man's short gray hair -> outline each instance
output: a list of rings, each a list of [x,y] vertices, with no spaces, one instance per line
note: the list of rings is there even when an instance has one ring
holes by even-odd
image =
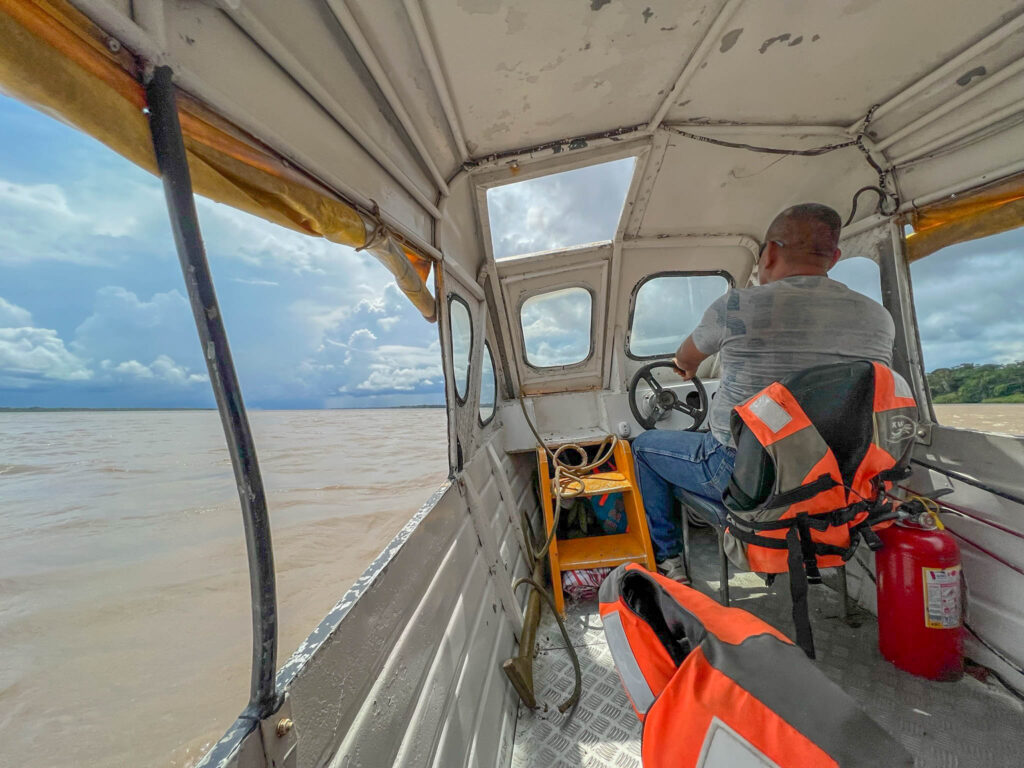
[[[766,240],[778,239],[788,242],[793,238],[794,227],[808,230],[814,240],[814,250],[831,251],[837,247],[842,223],[839,214],[831,207],[818,203],[802,203],[788,208],[777,215],[768,228]]]

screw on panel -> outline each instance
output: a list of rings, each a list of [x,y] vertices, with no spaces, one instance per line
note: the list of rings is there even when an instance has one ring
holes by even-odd
[[[111,37],[107,39],[106,43],[109,50],[114,53],[118,53],[122,48],[122,44],[115,38]]]

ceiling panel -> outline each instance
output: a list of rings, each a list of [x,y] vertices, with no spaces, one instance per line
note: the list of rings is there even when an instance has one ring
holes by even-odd
[[[743,3],[706,60],[669,112],[669,121],[708,121],[725,120],[757,123],[850,124],[862,117],[871,105],[887,99],[938,66],[1021,9],[1018,0],[932,0],[926,4],[912,0],[848,0],[844,2],[820,2],[816,0],[763,0]]]
[[[649,121],[677,78],[684,64],[710,26],[722,2],[681,2],[670,0],[538,0],[515,2],[497,0],[424,0],[423,7],[448,80],[470,152],[476,156]]]

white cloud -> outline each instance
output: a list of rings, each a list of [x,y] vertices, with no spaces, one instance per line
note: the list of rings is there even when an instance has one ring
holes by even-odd
[[[77,326],[71,348],[84,359],[124,361],[152,359],[155,353],[163,354],[197,368],[202,365],[189,303],[185,297],[177,290],[154,294],[147,300],[120,286],[106,286],[96,291],[92,314]]]
[[[267,286],[274,287],[279,286],[279,283],[274,281],[259,279],[252,279],[235,277],[230,279],[237,283],[258,286]]]
[[[91,379],[93,374],[84,363],[67,349],[55,330],[29,327],[0,328],[0,376],[6,385],[20,381],[26,386],[30,380],[40,378],[67,381],[81,381]]]
[[[129,256],[157,251],[171,252],[166,211],[158,204],[158,186],[121,178],[111,179],[107,173],[85,182],[74,179],[68,184],[21,184],[0,178],[0,263],[20,265],[43,261],[55,261],[98,266],[122,262]]]
[[[0,296],[0,327],[14,328],[33,326],[31,313],[25,309],[7,301]]]

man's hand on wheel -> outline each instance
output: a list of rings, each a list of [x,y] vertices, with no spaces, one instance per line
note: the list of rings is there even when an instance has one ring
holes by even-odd
[[[695,372],[686,370],[679,362],[677,357],[674,357],[672,361],[674,366],[674,372],[685,380],[691,380]]]

